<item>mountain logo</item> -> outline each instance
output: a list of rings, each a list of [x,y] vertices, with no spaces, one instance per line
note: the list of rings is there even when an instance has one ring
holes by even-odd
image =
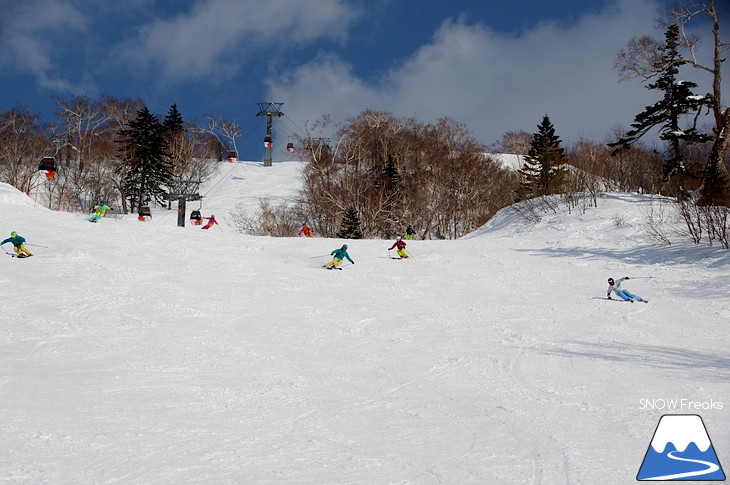
[[[637,476],[637,481],[724,481],[726,478],[701,417],[697,415],[664,415],[660,419]]]

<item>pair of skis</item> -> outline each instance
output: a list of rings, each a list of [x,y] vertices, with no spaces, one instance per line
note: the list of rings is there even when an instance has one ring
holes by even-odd
[[[388,253],[390,259],[399,260],[411,258],[413,258],[413,256],[407,251],[406,250],[407,257],[399,257],[401,256],[396,257],[392,256],[391,250],[389,248]]]
[[[606,297],[607,298],[598,298],[601,299],[619,302],[625,302],[627,301],[632,303],[636,301],[647,303],[650,301],[648,300],[643,299],[641,300],[637,300],[631,299],[627,300],[610,298]]]

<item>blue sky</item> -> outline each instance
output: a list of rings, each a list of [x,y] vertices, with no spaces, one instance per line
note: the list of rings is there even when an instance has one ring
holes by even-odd
[[[263,120],[255,116],[261,101],[282,102],[286,117],[274,125],[277,148],[282,149],[289,134],[328,114],[335,123],[368,108],[389,111],[399,117],[417,117],[426,123],[447,116],[465,123],[479,141],[489,145],[507,131],[523,130],[533,133],[544,114],[549,114],[560,137],[569,144],[583,137],[601,142],[612,128],[629,125],[634,115],[657,98],[635,81],[619,83],[613,66],[616,53],[631,37],[647,34],[663,39],[663,31],[655,29],[655,20],[670,0],[575,0],[498,2],[490,0],[441,1],[419,0],[209,0],[0,0],[0,36],[4,42],[0,54],[0,111],[18,105],[41,110],[48,119],[54,114],[54,97],[69,98],[75,95],[141,97],[152,111],[163,115],[174,102],[187,121],[210,114],[237,121],[250,136],[241,158],[259,159],[262,151]],[[698,72],[686,76],[699,81],[703,95],[710,88],[709,79]],[[314,135],[332,136],[332,128]]]

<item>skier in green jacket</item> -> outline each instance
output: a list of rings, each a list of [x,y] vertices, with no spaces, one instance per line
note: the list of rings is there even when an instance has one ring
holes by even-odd
[[[355,263],[351,258],[347,252],[348,246],[349,245],[345,244],[339,249],[334,250],[330,253],[333,255],[333,260],[326,264],[324,267],[328,269],[332,269],[337,268],[341,265],[344,258],[346,258],[353,264]]]
[[[8,242],[12,243],[14,247],[13,248],[15,252],[19,258],[29,257],[33,255],[25,248],[24,244],[26,241],[23,237],[19,236],[15,231],[12,231],[10,237],[0,242],[0,245],[3,245]]]

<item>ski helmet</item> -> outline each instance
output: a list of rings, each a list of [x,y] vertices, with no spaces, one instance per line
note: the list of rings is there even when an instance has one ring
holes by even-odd
[[[18,234],[14,231],[12,231],[10,235],[12,236],[10,237],[16,237],[17,235]]]
[[[101,204],[105,204],[105,201],[101,200],[100,203]]]
[[[612,278],[608,278],[608,283],[611,285],[615,284],[614,283],[614,279]]]
[[[347,243],[346,245],[345,243],[342,247],[342,249],[347,249],[348,247]]]
[[[211,218],[215,218],[215,215],[213,214],[211,214]]]
[[[401,240],[401,236],[397,236],[397,240],[400,241]]]

